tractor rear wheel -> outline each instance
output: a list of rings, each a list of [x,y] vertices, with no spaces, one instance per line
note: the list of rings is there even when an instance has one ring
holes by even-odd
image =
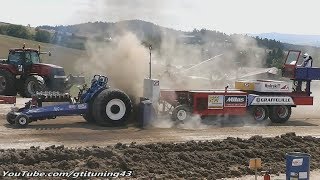
[[[92,114],[92,110],[89,109],[89,112],[85,114],[82,115],[83,119],[87,121],[89,123],[95,123],[96,121],[93,116]],[[89,107],[90,109],[90,104]]]
[[[82,115],[85,120],[89,123],[96,123],[96,121],[93,115],[93,102],[95,98],[96,98],[99,93],[98,91],[94,96],[92,96],[88,103],[88,111],[87,113]],[[103,90],[99,90],[100,92]]]
[[[89,123],[95,123],[96,122],[93,116],[89,113],[85,114],[82,115],[85,120]]]
[[[178,122],[184,122],[188,121],[191,117],[191,108],[187,105],[177,105],[179,106],[175,107],[172,113],[172,115],[171,119]]]
[[[270,118],[273,123],[284,123],[289,120],[289,119],[291,115],[291,106],[286,106],[283,105],[279,106],[270,106]]]
[[[99,125],[106,126],[117,126],[124,125],[125,121],[129,119],[128,118],[132,110],[132,103],[128,95],[123,92],[119,90],[111,90],[107,89],[105,90],[104,90],[94,99],[93,104],[93,116],[96,121]]]
[[[6,116],[6,119],[9,124],[14,125],[15,123],[15,115],[13,113],[9,112]]]
[[[24,86],[20,94],[21,96],[30,98],[31,97],[37,93],[38,92],[47,90],[46,89],[46,85],[44,80],[43,77],[36,75],[31,75],[33,76],[29,76],[25,81]]]
[[[15,79],[13,75],[9,72],[4,70],[0,70],[0,95],[16,95],[15,83]]]

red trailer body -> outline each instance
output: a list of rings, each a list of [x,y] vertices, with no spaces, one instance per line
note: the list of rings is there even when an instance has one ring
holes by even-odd
[[[191,114],[196,114],[201,116],[222,115],[226,114],[231,115],[235,115],[239,116],[247,114],[247,102],[248,98],[247,97],[248,93],[246,92],[235,90],[222,91],[220,90],[160,90],[160,101],[165,102],[174,108],[179,105],[184,104],[192,108],[190,110]]]
[[[289,51],[282,70],[282,76],[288,78],[293,81],[293,89],[288,87],[292,85],[283,81],[261,80],[255,80],[249,83],[254,84],[251,87],[247,82],[242,82],[244,88],[240,90],[163,90],[160,91],[160,102],[162,105],[162,112],[171,114],[172,119],[183,121],[193,114],[196,114],[201,116],[222,115],[234,115],[239,116],[249,114],[253,115],[254,119],[257,121],[263,121],[269,118],[272,122],[279,123],[287,122],[291,115],[291,108],[300,105],[313,105],[313,99],[310,89],[312,80],[320,80],[320,68],[300,67],[302,66],[297,65],[301,52],[299,51]]]
[[[245,92],[239,91],[223,91],[215,90],[217,91],[212,90],[214,91],[190,91],[191,94],[193,98],[193,114],[198,114],[202,116],[215,115],[221,115],[225,114],[232,115],[245,115],[247,111],[247,95],[249,95]]]

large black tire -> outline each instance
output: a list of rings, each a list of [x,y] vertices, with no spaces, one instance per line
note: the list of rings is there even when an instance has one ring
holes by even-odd
[[[125,123],[128,119],[133,107],[132,108],[132,103],[128,95],[123,92],[119,90],[114,90],[106,89],[102,91],[101,91],[95,99],[94,98],[93,105],[93,116],[96,121],[99,125],[106,126],[120,126],[125,124]]]
[[[250,113],[253,118],[254,122],[260,123],[263,122],[268,119],[269,115],[269,110],[267,106],[253,106],[252,108],[251,106]]]
[[[36,94],[36,92],[41,91],[46,91],[46,85],[44,80],[43,77],[36,75],[31,75],[25,80],[24,85],[20,93],[21,96],[29,98]]]
[[[86,114],[84,114],[82,115],[85,120],[89,123],[95,123],[96,122],[93,116],[91,115],[93,114],[88,113]]]
[[[6,115],[6,119],[9,124],[14,125],[15,124],[15,120],[16,116],[12,113],[10,112]]]
[[[98,96],[96,95],[100,94],[100,92],[101,92],[105,89],[101,90],[100,90],[97,92],[96,93],[91,99],[88,103],[89,107],[88,106],[88,111],[87,113],[82,115],[85,120],[89,123],[96,123],[96,121],[93,115],[93,100]]]
[[[0,95],[11,95],[15,96],[17,93],[15,87],[15,79],[13,75],[9,72],[4,70],[0,70]]]
[[[289,120],[289,119],[291,115],[292,109],[291,111],[291,106],[286,106],[282,105],[280,106],[270,106],[269,110],[270,112],[269,116],[272,122],[275,123],[284,123]]]
[[[30,122],[30,120],[26,115],[22,114],[18,115],[15,119],[15,125],[20,128],[24,128],[27,127]]]
[[[173,110],[171,117],[172,120],[179,122],[185,122],[189,120],[190,120],[191,116],[191,108],[187,105],[180,105],[176,106]]]

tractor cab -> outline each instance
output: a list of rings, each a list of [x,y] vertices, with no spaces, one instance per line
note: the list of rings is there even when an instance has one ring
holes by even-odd
[[[294,79],[295,75],[295,73],[297,65],[301,52],[301,51],[290,50],[287,55],[286,58],[283,68],[282,74],[283,72],[283,77],[285,77],[289,78]]]
[[[7,61],[7,64],[13,65],[18,73],[18,74],[22,73],[26,71],[31,71],[31,68],[33,64],[37,64],[41,63],[40,54],[49,54],[50,57],[52,53],[48,52],[40,52],[40,45],[38,50],[29,48],[25,48],[25,46],[24,44],[23,48],[19,48],[11,49],[10,48],[8,57]]]
[[[16,66],[18,72],[22,72],[26,66],[30,66],[33,64],[41,63],[40,62],[40,57],[38,51],[33,49],[10,49],[8,57],[8,64],[10,64]]]

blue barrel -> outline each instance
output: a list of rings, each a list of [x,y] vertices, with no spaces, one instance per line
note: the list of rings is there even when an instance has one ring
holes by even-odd
[[[152,110],[153,110],[152,106],[152,102],[149,100],[145,98],[141,98],[140,100],[139,109],[139,127],[143,128],[149,126],[151,122],[152,118]]]
[[[310,155],[306,153],[294,152],[290,153],[287,153],[286,156],[286,180],[309,180],[310,178]]]

